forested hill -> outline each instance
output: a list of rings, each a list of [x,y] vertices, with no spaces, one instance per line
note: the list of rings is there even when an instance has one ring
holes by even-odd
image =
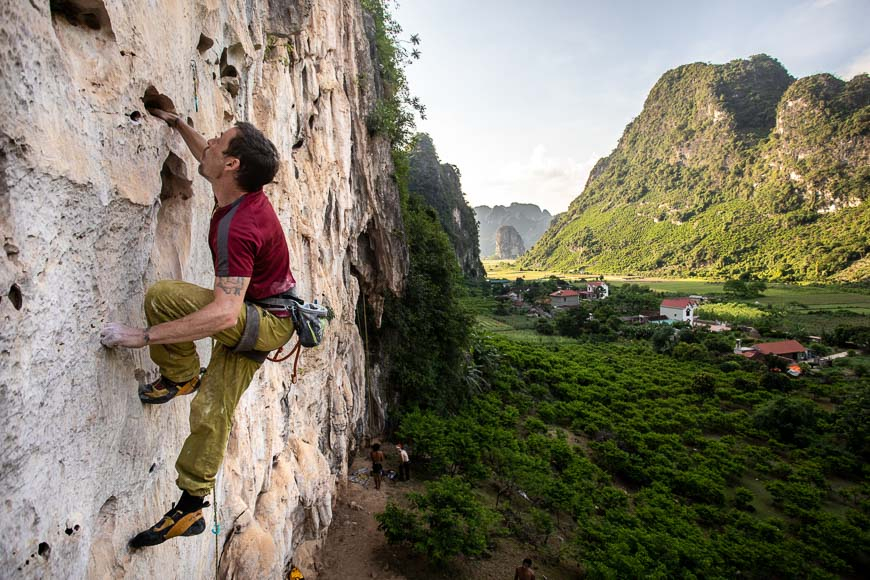
[[[627,126],[614,152],[596,164],[582,193],[521,261],[522,266],[566,271],[582,268],[598,273],[652,273],[670,275],[730,276],[745,273],[772,280],[858,280],[870,277],[870,211],[866,203],[870,190],[870,78],[866,73],[846,82],[826,73],[795,80],[777,60],[763,54],[721,65],[695,63],[666,72],[650,91],[641,114]]]
[[[410,156],[409,190],[420,195],[434,209],[455,250],[463,274],[470,278],[482,278],[485,274],[480,258],[477,223],[474,212],[468,204],[461,189],[460,172],[456,166],[440,162],[432,140],[428,134],[419,134],[416,138],[416,144]]]

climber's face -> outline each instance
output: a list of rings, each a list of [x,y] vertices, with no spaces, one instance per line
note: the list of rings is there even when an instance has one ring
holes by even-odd
[[[211,139],[207,141],[207,146],[203,152],[202,159],[199,166],[199,173],[204,177],[211,182],[215,182],[225,178],[234,179],[233,173],[239,168],[239,159],[225,154],[232,140],[238,132],[237,128],[233,127],[223,132],[220,136]]]

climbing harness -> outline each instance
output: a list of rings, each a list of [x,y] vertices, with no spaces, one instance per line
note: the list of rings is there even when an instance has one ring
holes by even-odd
[[[246,321],[240,340],[232,352],[261,363],[267,360],[280,363],[295,354],[291,381],[295,384],[297,379],[298,363],[302,347],[311,348],[317,346],[322,342],[324,325],[321,319],[329,316],[328,308],[316,303],[306,303],[289,293],[279,295],[246,303]],[[285,355],[281,356],[286,345],[280,347],[272,357],[269,352],[254,350],[259,333],[260,313],[257,306],[277,315],[289,316],[292,320],[297,341],[294,347]]]

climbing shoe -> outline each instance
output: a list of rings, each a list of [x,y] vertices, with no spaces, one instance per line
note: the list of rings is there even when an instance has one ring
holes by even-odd
[[[147,404],[160,404],[165,403],[179,395],[188,395],[194,393],[199,387],[206,368],[201,368],[199,374],[193,378],[183,383],[177,383],[169,380],[161,375],[157,380],[151,383],[140,384],[138,391],[139,397],[142,403]]]
[[[201,507],[196,507],[192,511],[186,512],[174,506],[160,521],[150,528],[136,535],[129,543],[131,548],[139,548],[161,544],[167,540],[179,536],[192,536],[200,534],[205,530],[206,524],[202,513],[202,509],[209,506],[209,502],[204,502]]]

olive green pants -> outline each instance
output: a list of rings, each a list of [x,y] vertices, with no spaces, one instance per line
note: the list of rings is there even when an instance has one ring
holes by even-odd
[[[195,496],[209,495],[224,456],[236,406],[261,364],[231,351],[239,341],[245,326],[246,309],[242,306],[236,325],[213,336],[214,344],[209,365],[190,407],[190,433],[185,442],[176,463],[178,487]],[[144,307],[149,326],[178,319],[201,309],[214,300],[213,290],[178,281],[161,281],[150,287],[146,293]],[[185,382],[199,374],[200,362],[194,343],[190,342],[150,346],[150,355],[164,377],[176,382]],[[290,339],[294,328],[290,318],[279,318],[259,308],[261,318],[255,350],[268,351],[277,349]]]

